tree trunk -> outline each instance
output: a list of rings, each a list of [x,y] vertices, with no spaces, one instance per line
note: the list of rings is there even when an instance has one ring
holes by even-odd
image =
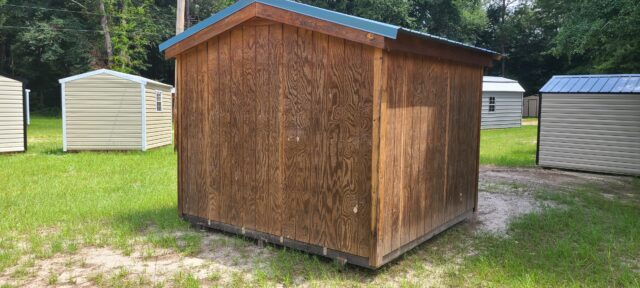
[[[105,10],[104,1],[100,0],[99,5],[100,11],[102,15],[101,20],[101,24],[105,40],[105,48],[107,55],[107,66],[110,68],[112,64],[111,62],[113,57],[113,51],[111,39],[107,20],[107,15]]]

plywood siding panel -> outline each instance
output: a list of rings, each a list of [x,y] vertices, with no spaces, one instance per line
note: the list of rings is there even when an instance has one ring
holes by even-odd
[[[65,83],[65,101],[67,141],[67,150],[137,150],[142,149],[141,100],[141,84],[110,75],[101,74]],[[100,104],[109,103],[103,109]],[[102,83],[97,87],[93,86],[97,83]],[[139,131],[132,134],[131,131]]]
[[[378,253],[385,255],[398,251],[417,240],[473,209],[475,202],[477,175],[480,108],[481,78],[482,69],[423,56],[393,52],[385,52],[388,62],[387,91],[388,95],[382,103],[381,122],[381,156],[381,187],[384,191],[382,199],[384,209],[379,213],[383,218]]]
[[[5,152],[20,152],[25,150],[24,144],[24,115],[22,83],[12,79],[0,76],[0,153]]]
[[[207,219],[362,256],[369,255],[371,166],[373,49],[355,43],[286,25],[257,21],[241,26],[208,41],[208,78],[203,80],[210,87],[201,91],[191,78],[200,65],[207,62],[198,60],[194,53],[181,54],[181,63],[185,63],[182,81],[192,82],[180,89],[187,94],[179,114],[198,116],[201,110],[192,103],[206,103],[197,98],[208,97],[209,117],[219,108],[220,125],[216,133],[215,119],[209,118],[208,128],[201,132],[195,116],[189,116],[180,127],[181,141],[186,142],[179,156],[181,168],[181,194],[194,194],[180,197],[186,202],[200,201],[199,193],[214,194],[216,184],[220,186],[219,197],[207,195],[208,208]],[[219,175],[208,169],[209,184],[197,182],[193,176],[201,165],[195,158],[206,152],[210,160],[219,149]],[[187,214],[197,216],[199,209],[185,203]],[[220,142],[217,146],[212,137],[219,135]],[[218,80],[210,79],[217,70]],[[203,141],[210,144],[198,149]],[[212,67],[211,61],[217,61],[217,67]],[[192,189],[202,185],[210,188]]]

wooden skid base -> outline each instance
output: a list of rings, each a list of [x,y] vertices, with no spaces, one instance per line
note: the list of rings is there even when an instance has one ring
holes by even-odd
[[[469,211],[438,227],[426,234],[385,255],[382,262],[377,266],[371,266],[368,258],[343,252],[312,244],[302,242],[266,233],[209,220],[195,216],[183,214],[182,218],[191,223],[196,225],[247,237],[277,245],[283,246],[333,259],[340,262],[344,262],[370,269],[376,269],[388,263],[445,230],[463,221],[472,215],[474,211]]]

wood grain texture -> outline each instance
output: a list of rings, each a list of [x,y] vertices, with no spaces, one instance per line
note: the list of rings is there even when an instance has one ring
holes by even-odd
[[[233,200],[232,189],[233,182],[232,163],[232,155],[235,151],[232,140],[232,135],[236,132],[231,129],[232,117],[231,110],[232,106],[230,86],[231,76],[231,57],[230,32],[225,32],[218,37],[219,70],[215,73],[219,75],[219,83],[218,87],[220,106],[220,129],[219,133],[220,141],[220,178],[218,179],[221,188],[220,193],[219,217],[218,221],[229,224],[231,224],[232,209],[230,206]]]
[[[379,214],[382,219],[378,232],[376,263],[380,263],[380,258],[407,245],[412,245],[413,241],[431,233],[443,225],[472,210],[477,192],[478,139],[477,120],[478,101],[477,94],[481,89],[481,67],[471,66],[424,56],[393,51],[384,53],[389,62],[386,90],[388,94],[381,105],[381,165],[379,177],[382,203]]]
[[[376,267],[409,248],[473,209],[477,198],[478,128],[482,68],[404,52],[387,51],[314,31],[271,21],[255,20],[221,33],[194,48],[178,55],[178,98],[179,208],[184,214],[247,230],[268,234],[287,243],[286,239],[370,259],[370,266]]]
[[[244,195],[246,184],[243,180],[244,163],[243,158],[246,153],[244,142],[248,140],[241,137],[244,133],[242,125],[245,116],[245,109],[243,101],[243,83],[242,79],[243,67],[243,54],[242,29],[235,29],[230,31],[230,71],[231,78],[229,83],[231,104],[229,108],[231,116],[230,131],[230,140],[232,144],[231,157],[231,184],[230,223],[241,228],[243,224],[242,216]]]
[[[208,42],[206,78],[208,85],[208,90],[204,96],[207,100],[208,110],[208,115],[205,115],[206,126],[205,135],[207,139],[204,149],[208,155],[205,159],[208,170],[208,174],[203,176],[207,178],[208,204],[208,219],[219,221],[220,217],[219,215],[222,204],[221,199],[221,159],[221,146],[223,143],[221,133],[221,105],[219,82],[220,77],[219,70],[219,38],[215,37]]]
[[[241,49],[242,53],[242,93],[240,96],[242,105],[240,109],[243,113],[240,126],[241,132],[239,136],[243,145],[242,168],[241,177],[243,177],[240,183],[242,188],[243,202],[241,212],[242,226],[251,229],[255,229],[256,215],[256,201],[255,197],[257,188],[256,181],[256,145],[256,75],[255,71],[256,65],[256,53],[255,49],[256,35],[256,27],[251,25],[242,26],[242,39],[243,45]]]
[[[255,195],[255,204],[256,208],[255,212],[256,230],[268,232],[269,220],[268,218],[270,201],[269,196],[270,169],[272,168],[270,164],[270,149],[269,136],[271,132],[270,118],[270,102],[277,98],[270,95],[270,89],[260,89],[260,87],[269,87],[269,57],[268,50],[269,26],[265,25],[255,26],[255,77],[256,93],[255,97],[256,115],[255,131],[256,135],[255,140],[255,180],[256,186],[254,191]]]

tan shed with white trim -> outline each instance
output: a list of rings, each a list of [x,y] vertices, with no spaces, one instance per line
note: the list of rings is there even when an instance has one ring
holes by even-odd
[[[105,69],[101,69],[60,80],[62,96],[63,130],[63,151],[100,150],[145,150],[172,144],[172,113],[171,92],[172,86],[141,77]]]
[[[23,88],[23,83],[19,81],[6,77],[0,75],[0,153],[11,152],[22,152],[26,150],[25,112]]]

